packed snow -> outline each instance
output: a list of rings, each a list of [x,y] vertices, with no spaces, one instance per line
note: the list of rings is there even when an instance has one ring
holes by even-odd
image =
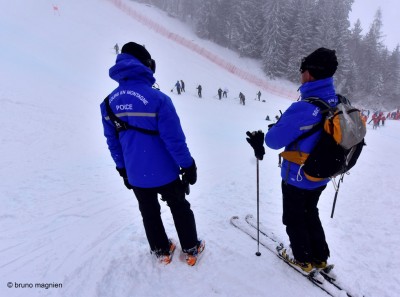
[[[1,75],[0,160],[0,297],[43,296],[90,297],[173,296],[177,297],[224,296],[277,296],[328,296],[284,264],[273,254],[261,248],[262,256],[256,257],[257,243],[230,225],[229,218],[234,215],[256,214],[256,160],[244,132],[261,129],[267,131],[266,115],[272,119],[294,101],[262,89],[141,23],[127,11],[127,7],[246,71],[265,80],[258,61],[242,58],[229,50],[200,39],[185,25],[154,8],[126,0],[10,1],[0,0]],[[156,78],[161,90],[171,96],[181,120],[189,148],[198,166],[198,180],[188,197],[195,215],[199,236],[206,241],[205,255],[197,266],[190,267],[179,259],[179,249],[171,265],[164,266],[156,263],[150,254],[134,192],[125,189],[108,151],[102,129],[99,103],[117,86],[108,76],[108,70],[115,61],[114,44],[124,45],[128,40],[144,44],[157,62]],[[384,127],[374,130],[368,125],[367,144],[357,164],[341,185],[334,218],[330,217],[335,188],[330,182],[319,203],[320,215],[331,251],[330,262],[335,264],[335,272],[355,296],[397,296],[400,291],[400,215],[398,172],[400,144],[400,122],[387,120]],[[280,218],[282,212],[278,152],[267,149],[264,160],[260,162],[260,221],[287,244],[287,237]],[[162,215],[168,235],[178,240],[168,206],[162,203]],[[283,81],[270,81],[271,86],[278,86],[295,93],[298,85]],[[177,80],[185,80],[186,92],[180,95],[170,91]],[[228,98],[217,100],[218,87],[229,89]],[[246,95],[246,106],[239,105],[238,92]],[[203,99],[197,98],[197,84],[203,85]],[[259,89],[265,102],[254,100]],[[124,9],[114,3],[125,4]]]

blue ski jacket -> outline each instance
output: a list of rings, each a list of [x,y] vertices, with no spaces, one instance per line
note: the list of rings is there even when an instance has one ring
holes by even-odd
[[[186,143],[186,139],[174,106],[170,98],[159,90],[152,88],[155,81],[152,71],[133,56],[128,54],[118,54],[116,64],[109,69],[109,74],[112,79],[118,82],[119,86],[109,95],[110,106],[115,115],[132,126],[159,131],[159,135],[151,135],[135,130],[128,130],[122,131],[118,134],[108,116],[104,102],[100,106],[105,137],[110,151],[117,168],[126,168],[129,183],[135,187],[149,188],[161,186],[176,180],[179,176],[180,167],[187,168],[194,163]]]
[[[284,152],[310,153],[314,147],[322,131],[318,131],[303,139],[295,141],[298,137],[305,133],[323,119],[319,108],[312,104],[303,100],[310,97],[317,97],[325,101],[331,106],[336,106],[338,102],[333,83],[333,77],[328,78],[305,83],[300,88],[301,100],[292,104],[282,115],[279,120],[267,133],[265,137],[265,142],[268,147],[272,149],[280,149],[284,147]],[[314,189],[327,184],[330,179],[325,179],[317,181],[309,180],[305,175],[299,164],[289,161],[284,157],[281,168],[281,176],[284,181],[291,185],[304,189]]]

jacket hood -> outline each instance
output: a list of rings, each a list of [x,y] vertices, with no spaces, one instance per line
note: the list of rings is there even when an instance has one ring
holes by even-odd
[[[299,89],[301,94],[301,100],[311,97],[317,97],[325,101],[331,106],[336,106],[338,103],[338,101],[333,82],[333,78],[329,76],[329,78],[308,82],[301,85]]]
[[[131,55],[122,53],[124,54],[118,54],[115,65],[110,68],[109,73],[110,78],[111,78],[119,83],[123,82],[121,81],[134,80],[140,81],[148,84],[151,86],[155,83],[155,79],[151,70],[151,69],[142,64],[138,59]]]

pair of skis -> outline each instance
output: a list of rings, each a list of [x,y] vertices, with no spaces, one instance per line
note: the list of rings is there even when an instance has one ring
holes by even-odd
[[[273,233],[268,231],[262,225],[255,221],[252,215],[247,215],[244,220],[234,215],[230,220],[230,223],[235,227],[243,232],[259,243],[262,246],[274,254],[292,268],[310,281],[316,286],[318,287],[329,295],[334,297],[343,296],[353,297],[354,295],[350,294],[349,291],[337,283],[336,278],[331,272],[334,266],[335,265],[329,265],[323,269],[313,269],[310,273],[306,273],[296,266],[293,265],[284,258],[282,257],[280,252],[284,247],[283,243],[280,242]],[[258,250],[258,255],[260,255]]]

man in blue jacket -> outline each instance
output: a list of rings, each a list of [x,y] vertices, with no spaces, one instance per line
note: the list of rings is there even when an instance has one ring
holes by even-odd
[[[277,123],[269,126],[269,130],[265,137],[265,142],[268,147],[274,149],[286,148],[282,154],[283,160],[281,168],[283,203],[283,221],[292,247],[283,250],[282,255],[290,262],[306,272],[312,271],[313,267],[320,268],[326,267],[328,258],[330,254],[328,246],[320,219],[317,206],[319,198],[330,179],[317,179],[306,176],[301,168],[302,158],[306,157],[312,150],[319,138],[321,131],[316,132],[302,139],[297,139],[322,120],[322,116],[318,107],[303,100],[310,97],[317,97],[323,100],[331,106],[336,106],[338,102],[333,82],[333,76],[336,71],[338,64],[335,51],[324,48],[320,48],[301,60],[300,72],[302,84],[299,89],[301,94],[300,100],[292,104],[282,115]],[[257,158],[261,160],[264,153],[263,142],[259,140],[264,138],[261,130],[257,132],[248,133],[248,142],[253,146]]]
[[[137,199],[150,249],[160,262],[166,264],[170,263],[175,247],[175,243],[167,237],[161,217],[158,195],[166,202],[171,211],[181,246],[186,255],[186,260],[189,265],[195,265],[199,255],[203,250],[205,245],[204,241],[198,240],[194,215],[185,196],[189,184],[193,185],[197,179],[197,168],[187,146],[184,133],[174,106],[170,98],[159,90],[152,87],[154,83],[155,62],[145,47],[130,41],[122,47],[121,52],[116,59],[116,64],[110,68],[109,74],[112,79],[118,82],[119,86],[108,96],[109,110],[105,101],[100,105],[105,137],[117,170],[124,181],[126,187],[133,190]],[[121,121],[113,120],[113,115]],[[126,124],[128,128],[120,129]],[[182,180],[178,176],[182,172]]]

